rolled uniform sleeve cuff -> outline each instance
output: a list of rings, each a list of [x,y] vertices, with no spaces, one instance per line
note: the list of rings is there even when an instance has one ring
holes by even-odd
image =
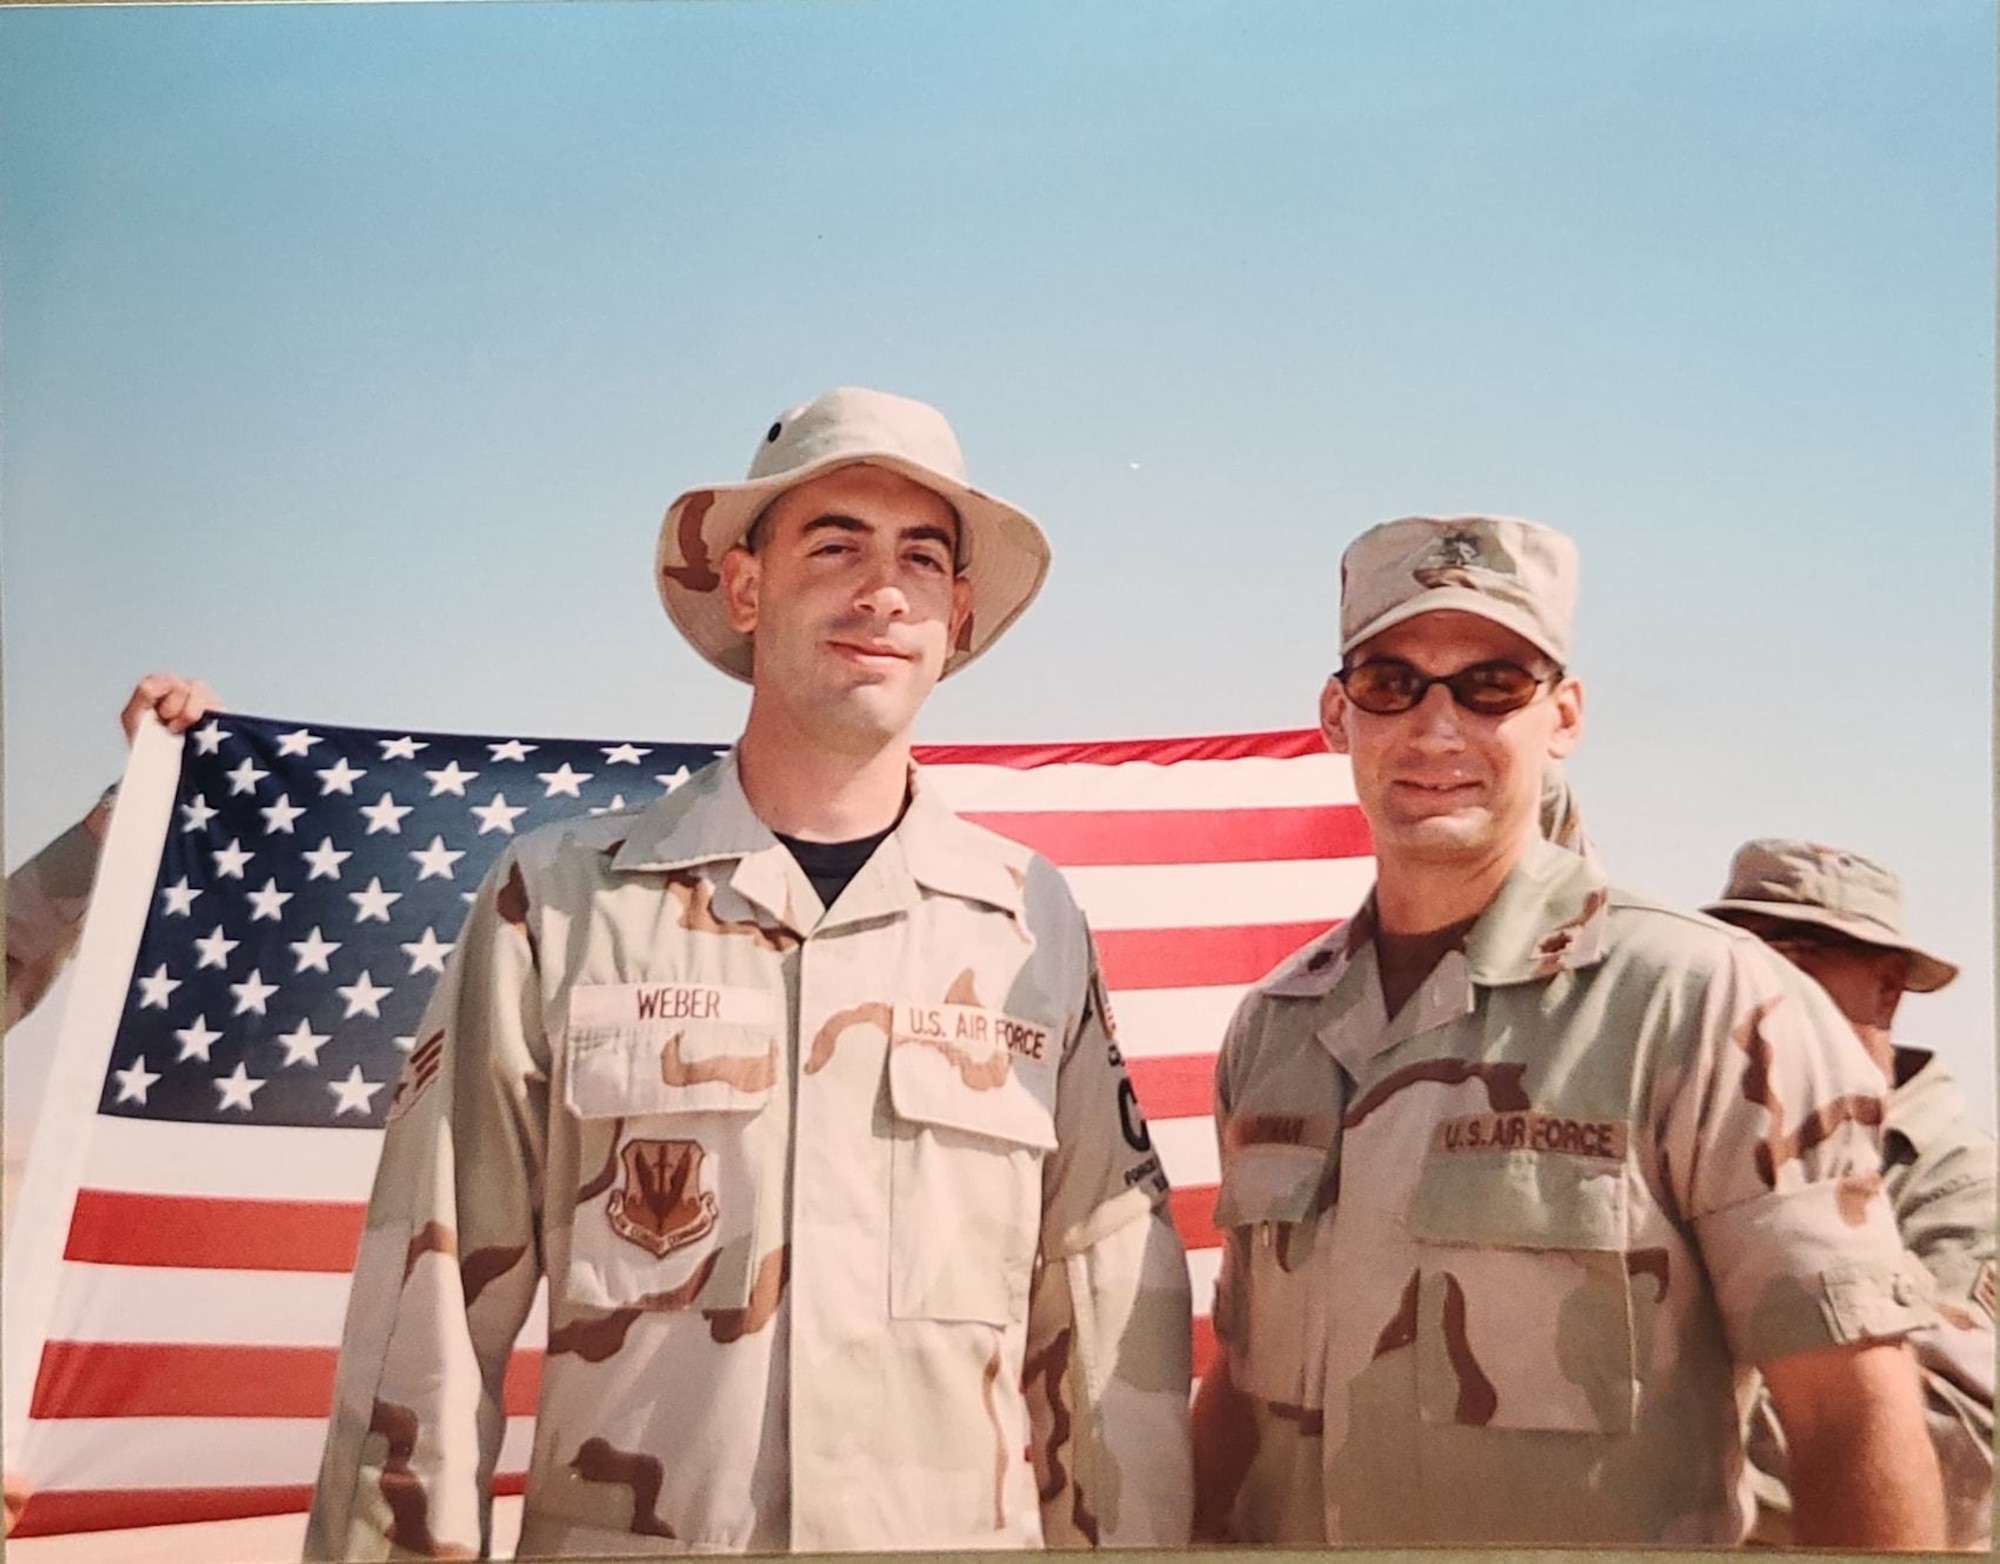
[[[1799,1353],[1860,1341],[1898,1338],[1925,1324],[1921,1289],[1906,1263],[1890,1206],[1880,1189],[1852,1179],[1817,1181],[1795,1191],[1775,1192],[1710,1214],[1694,1223],[1703,1258],[1711,1277],[1733,1355],[1740,1364],[1755,1365]]]
[[[1086,1251],[1111,1234],[1165,1204],[1167,1197],[1164,1185],[1155,1188],[1152,1180],[1130,1187],[1097,1206],[1081,1221],[1054,1236],[1044,1249],[1046,1259],[1059,1260]]]

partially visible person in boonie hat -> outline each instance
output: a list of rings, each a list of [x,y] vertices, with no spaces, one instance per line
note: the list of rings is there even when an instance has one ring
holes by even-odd
[[[1938,1288],[1940,1322],[1909,1339],[1925,1378],[1926,1419],[1944,1478],[1950,1546],[1983,1549],[1991,1543],[1994,1430],[1996,1203],[2000,1203],[1994,1139],[1976,1120],[1960,1087],[1934,1052],[1896,1041],[1890,1032],[1904,992],[1934,992],[1954,980],[1959,968],[1912,941],[1905,931],[1902,882],[1891,869],[1855,851],[1801,840],[1762,838],[1736,850],[1722,897],[1702,910],[1751,931],[1817,981],[1839,1007],[1891,1087],[1884,1106],[1882,1177],[1904,1244],[1926,1266]],[[1777,1437],[1767,1397],[1753,1408],[1747,1443],[1746,1483],[1759,1505],[1752,1540],[1781,1545],[1792,1541],[1793,1514],[1784,1441]]]
[[[1797,927],[1788,937],[1798,938],[1825,930],[1874,951],[1900,953],[1907,963],[1898,989],[1926,993],[1943,988],[1959,974],[1957,965],[1924,950],[1905,934],[1902,884],[1894,871],[1852,850],[1797,840],[1762,838],[1747,842],[1734,853],[1722,898],[1703,908],[1705,912],[1759,932],[1779,924]]]

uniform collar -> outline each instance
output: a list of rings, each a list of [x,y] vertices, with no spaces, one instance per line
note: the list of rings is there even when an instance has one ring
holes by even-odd
[[[732,749],[642,810],[611,862],[614,872],[664,872],[727,858],[740,858],[781,845],[751,809],[741,787],[735,753]]]
[[[1374,939],[1376,900],[1373,890],[1353,918],[1300,950],[1259,986],[1269,996],[1319,999],[1317,1034],[1336,1058],[1357,1074],[1368,1060],[1412,1036],[1472,1012],[1478,988],[1545,980],[1603,958],[1608,891],[1597,863],[1537,839],[1528,846],[1493,901],[1470,930],[1464,951],[1449,951],[1393,1020],[1384,1010]]]
[[[668,872],[733,861],[727,883],[799,935],[914,910],[926,889],[988,904],[1024,920],[1023,884],[1026,853],[1017,872],[995,850],[995,839],[958,818],[938,798],[919,768],[912,766],[912,799],[897,827],[843,891],[830,919],[796,860],[752,809],[742,789],[736,753],[733,749],[643,811],[610,865],[617,873]]]
[[[1533,840],[1467,938],[1466,955],[1473,983],[1488,987],[1547,980],[1561,972],[1590,966],[1603,958],[1609,890],[1597,862],[1537,838]]]
[[[1913,1093],[1918,1088],[1920,1075],[1933,1064],[1935,1055],[1931,1051],[1899,1043],[1893,1043],[1893,1071],[1892,1094],[1908,1090]]]
[[[961,819],[944,804],[922,767],[912,765],[912,800],[895,834],[910,877],[924,889],[990,905],[1025,921],[1025,882],[1029,852]]]
[[[1922,1110],[1922,1100],[1952,1089],[1949,1076],[1932,1052],[1896,1043],[1893,1053],[1894,1080],[1885,1104],[1885,1121],[1882,1134],[1885,1167],[1916,1161],[1930,1146],[1935,1125]]]

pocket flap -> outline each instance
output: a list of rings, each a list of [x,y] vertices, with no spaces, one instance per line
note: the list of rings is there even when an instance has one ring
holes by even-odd
[[[998,1052],[996,1061],[974,1066],[930,1048],[900,1039],[890,1048],[888,1073],[891,1104],[899,1120],[944,1127],[1002,1142],[1048,1151],[1056,1147],[1052,1102],[1044,1101],[1042,1092],[1052,1092],[1053,1080],[1037,1078],[1032,1085],[1021,1069],[1011,1067],[1007,1052]]]
[[[1628,1247],[1627,1174],[1623,1164],[1581,1157],[1513,1151],[1475,1156],[1430,1155],[1422,1170],[1410,1210],[1410,1229],[1419,1240],[1490,1248],[1621,1251]]]
[[[1324,1148],[1298,1144],[1260,1143],[1233,1149],[1222,1172],[1214,1218],[1219,1229],[1267,1223],[1302,1223],[1315,1213],[1330,1153]]]
[[[704,1112],[755,1113],[764,1107],[774,1086],[781,1055],[777,1038],[768,1032],[735,1024],[652,1022],[570,1031],[565,1099],[571,1112],[584,1119]]]

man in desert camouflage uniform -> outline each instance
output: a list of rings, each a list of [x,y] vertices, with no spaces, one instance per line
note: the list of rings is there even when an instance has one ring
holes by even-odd
[[[1570,540],[1532,522],[1470,517],[1401,519],[1369,530],[1342,560],[1341,667],[1321,697],[1329,745],[1349,758],[1378,861],[1376,889],[1353,919],[1302,949],[1248,995],[1229,1028],[1216,1071],[1225,1255],[1213,1314],[1219,1352],[1196,1407],[1197,1534],[1296,1543],[1728,1544],[1742,1537],[1740,1425],[1753,1367],[1765,1373],[1792,1441],[1803,1535],[1853,1545],[1933,1544],[1941,1536],[1941,1496],[1905,1335],[1922,1317],[1877,1173],[1881,1080],[1823,995],[1740,932],[1609,889],[1593,860],[1536,834],[1544,774],[1581,736],[1582,688],[1566,672],[1577,565]]]
[[[83,817],[5,878],[5,976],[4,1029],[8,1030],[38,1006],[74,952],[88,905],[116,790],[114,786]],[[215,695],[203,682],[155,672],[139,680],[119,717],[129,743],[143,714],[150,710],[173,732],[184,732],[217,706]]]
[[[309,1527],[311,1557],[376,1558],[484,1550],[503,1425],[501,1375],[541,1277],[548,1277],[548,1332],[519,1548],[524,1555],[1180,1543],[1188,1522],[1189,1288],[1162,1174],[1123,1070],[1084,921],[1051,864],[952,815],[910,760],[910,723],[933,682],[981,653],[1035,596],[1049,553],[1032,519],[967,485],[952,430],[932,408],[875,392],[838,389],[771,424],[745,483],[684,493],[663,519],[657,577],[671,618],[708,661],[754,687],[738,748],[650,807],[549,827],[512,844],[483,883],[396,1093],[349,1310],[334,1415]]]
[[[1983,1549],[1991,1543],[1994,1452],[1996,1150],[1993,1137],[1974,1123],[1961,1089],[1933,1053],[1895,1042],[1890,1031],[1904,992],[1936,992],[1957,977],[1957,966],[1917,946],[1904,932],[1902,884],[1893,871],[1856,852],[1808,842],[1760,838],[1735,853],[1722,899],[1703,910],[1755,933],[1826,988],[1889,1084],[1883,1138],[1883,1176],[1903,1241],[1935,1280],[1937,1321],[1909,1338],[1924,1376],[1926,1418],[1943,1473],[1950,1545]],[[1760,1507],[1752,1538],[1776,1544],[1791,1540],[1793,1529],[1785,1443],[1766,1395],[1754,1410],[1748,1441],[1752,1484]]]

